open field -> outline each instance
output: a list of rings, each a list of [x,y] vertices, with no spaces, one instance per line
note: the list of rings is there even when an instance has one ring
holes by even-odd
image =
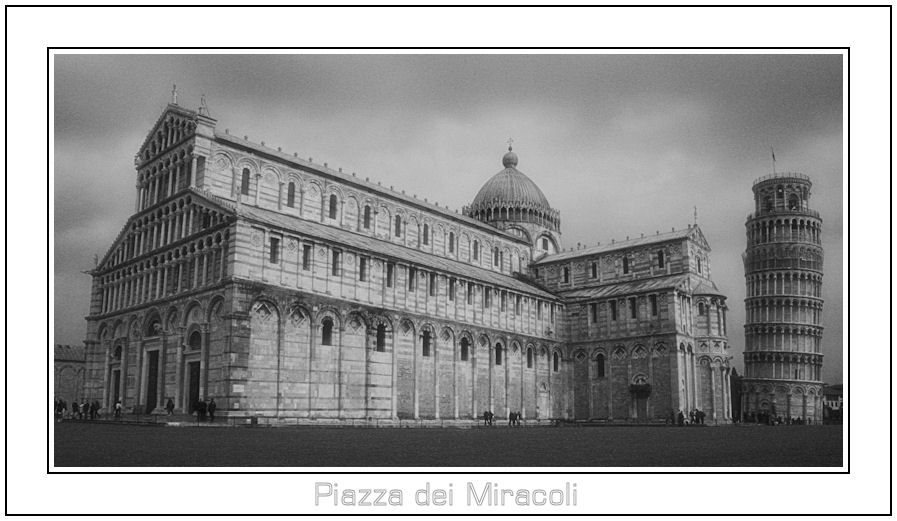
[[[798,426],[652,427],[646,426],[600,427],[432,429],[308,427],[250,428],[171,427],[55,422],[55,466],[152,467],[204,466],[333,467],[337,466],[470,467],[556,466],[569,467],[654,466],[658,467],[781,466],[840,466],[842,462],[842,426]]]

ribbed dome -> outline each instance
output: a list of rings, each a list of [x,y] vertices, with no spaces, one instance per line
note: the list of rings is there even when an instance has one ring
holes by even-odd
[[[479,191],[473,201],[471,208],[480,208],[497,204],[549,211],[551,207],[544,194],[534,182],[516,168],[518,157],[510,149],[503,158],[503,164],[505,168],[487,181]]]

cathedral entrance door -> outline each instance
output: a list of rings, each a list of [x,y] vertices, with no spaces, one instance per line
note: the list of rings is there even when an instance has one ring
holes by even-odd
[[[111,411],[114,404],[120,397],[121,372],[120,369],[114,369],[112,372],[112,385],[110,389],[109,410]]]
[[[636,398],[636,414],[638,422],[643,422],[647,421],[648,417],[647,410],[647,398]]]
[[[195,409],[199,399],[200,367],[200,362],[188,362],[188,389],[186,409],[188,413],[192,413]]]
[[[146,413],[150,413],[158,406],[158,398],[157,394],[158,388],[159,360],[159,351],[149,351],[147,354],[147,366],[146,389]]]

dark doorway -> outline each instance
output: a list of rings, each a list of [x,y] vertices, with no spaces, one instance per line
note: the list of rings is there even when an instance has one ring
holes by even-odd
[[[188,362],[188,386],[187,403],[186,405],[188,413],[192,413],[196,408],[199,398],[200,366],[200,362]]]
[[[636,413],[638,422],[643,422],[647,421],[648,417],[647,412],[647,397],[636,397]]]
[[[112,371],[112,386],[110,390],[110,411],[112,407],[120,397],[121,372],[118,368]]]
[[[158,401],[157,390],[158,392],[159,358],[159,351],[151,351],[147,353],[148,357],[148,364],[146,384],[146,413],[151,413],[157,407]]]

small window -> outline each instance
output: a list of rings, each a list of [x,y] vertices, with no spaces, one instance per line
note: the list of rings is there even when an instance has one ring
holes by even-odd
[[[533,368],[533,351],[530,347],[527,350],[527,368]]]
[[[478,260],[479,258],[479,244],[478,240],[474,240],[473,245],[473,260]]]
[[[416,286],[416,268],[408,268],[408,291],[411,292],[415,290]]]
[[[435,273],[431,273],[429,277],[429,296],[436,296],[437,290],[437,276]]]
[[[189,338],[188,345],[191,350],[197,350],[201,348],[202,338],[200,331],[194,331]],[[118,356],[119,360],[122,357],[119,350]]]
[[[623,257],[622,262],[622,266],[623,274],[628,274],[629,272],[629,264],[628,257]]]
[[[332,276],[340,276],[340,262],[341,252],[337,250],[332,250]]]
[[[495,346],[495,365],[502,365],[502,360],[503,350],[502,345],[497,343]]]
[[[493,262],[494,266],[499,266],[499,248],[495,246],[493,253]]]
[[[522,298],[520,295],[516,295],[518,296],[515,296],[515,314],[518,315],[522,314]]]
[[[375,349],[378,352],[385,352],[386,326],[383,324],[379,324],[377,327]]]
[[[469,357],[469,342],[467,338],[461,338],[461,344],[460,357],[461,361],[468,361]]]
[[[392,288],[394,285],[395,268],[395,264],[390,262],[386,266],[386,284],[388,288]]]
[[[597,311],[598,307],[596,303],[590,303],[589,306],[591,321],[593,323],[597,323],[598,319]]]
[[[449,232],[449,253],[454,253],[455,237],[453,232]]]
[[[543,237],[542,240],[542,249],[547,251],[548,249],[549,251],[549,242],[547,238]]]
[[[394,234],[397,238],[401,236],[401,220],[400,216],[397,215],[395,218],[394,229]]]
[[[368,280],[368,258],[362,256],[359,260],[359,280],[363,282]]]
[[[605,376],[605,357],[603,354],[599,353],[596,357],[597,373],[597,377],[601,378]]]
[[[423,227],[423,235],[422,240],[424,245],[428,245],[429,243],[429,228],[428,224],[425,223]]]
[[[664,252],[661,250],[657,252],[658,268],[662,269],[665,268],[665,261]]]
[[[312,246],[308,244],[303,244],[302,265],[302,269],[307,272],[310,268],[312,250]]]
[[[249,195],[250,187],[250,171],[248,168],[244,168],[242,172],[241,187],[241,194],[245,195]]]
[[[274,264],[278,263],[279,257],[279,239],[271,236],[269,244],[269,262]]]
[[[363,216],[363,228],[366,229],[370,229],[371,221],[371,210],[370,206],[365,206]]]
[[[506,311],[506,294],[503,290],[500,294],[500,311],[502,312]]]
[[[449,282],[448,300],[450,301],[454,301],[455,293],[455,289],[456,283],[455,279],[450,279]]]
[[[609,302],[610,306],[611,318],[612,322],[617,320],[617,302],[613,300]]]
[[[484,308],[490,308],[491,306],[491,288],[484,288]]]
[[[321,344],[327,346],[332,345],[333,321],[330,317],[325,317],[322,322]]]
[[[657,316],[658,312],[657,300],[657,296],[652,294],[653,295],[649,295],[649,298],[651,310],[651,315],[653,316]]]
[[[703,316],[706,315],[706,308],[703,302],[700,302],[698,305],[698,309],[699,315]]]
[[[570,276],[569,267],[564,267],[563,270],[563,282],[565,283],[569,283],[570,281]]]
[[[424,331],[421,336],[422,340],[422,357],[430,357],[430,331]]]
[[[555,319],[555,309],[553,304],[549,304],[550,316],[550,322],[553,323],[554,323]]]
[[[474,288],[473,284],[469,283],[467,283],[467,304],[470,305],[473,303],[473,294]]]
[[[701,258],[698,258],[697,261],[697,265],[698,273],[701,274],[702,274],[702,262]]]
[[[598,274],[598,266],[597,262],[592,262],[590,266],[591,268],[591,278],[597,278]]]
[[[336,194],[331,194],[329,200],[329,219],[337,219],[337,208],[338,202]]]
[[[559,357],[557,353],[553,353],[553,370],[554,372],[558,372],[559,368]]]
[[[544,303],[540,302],[538,302],[536,306],[537,314],[537,320],[542,320],[542,310]]]
[[[295,206],[295,184],[291,181],[288,186],[287,197],[287,206],[291,208]]]
[[[630,317],[633,319],[637,318],[637,302],[636,298],[629,298]]]

